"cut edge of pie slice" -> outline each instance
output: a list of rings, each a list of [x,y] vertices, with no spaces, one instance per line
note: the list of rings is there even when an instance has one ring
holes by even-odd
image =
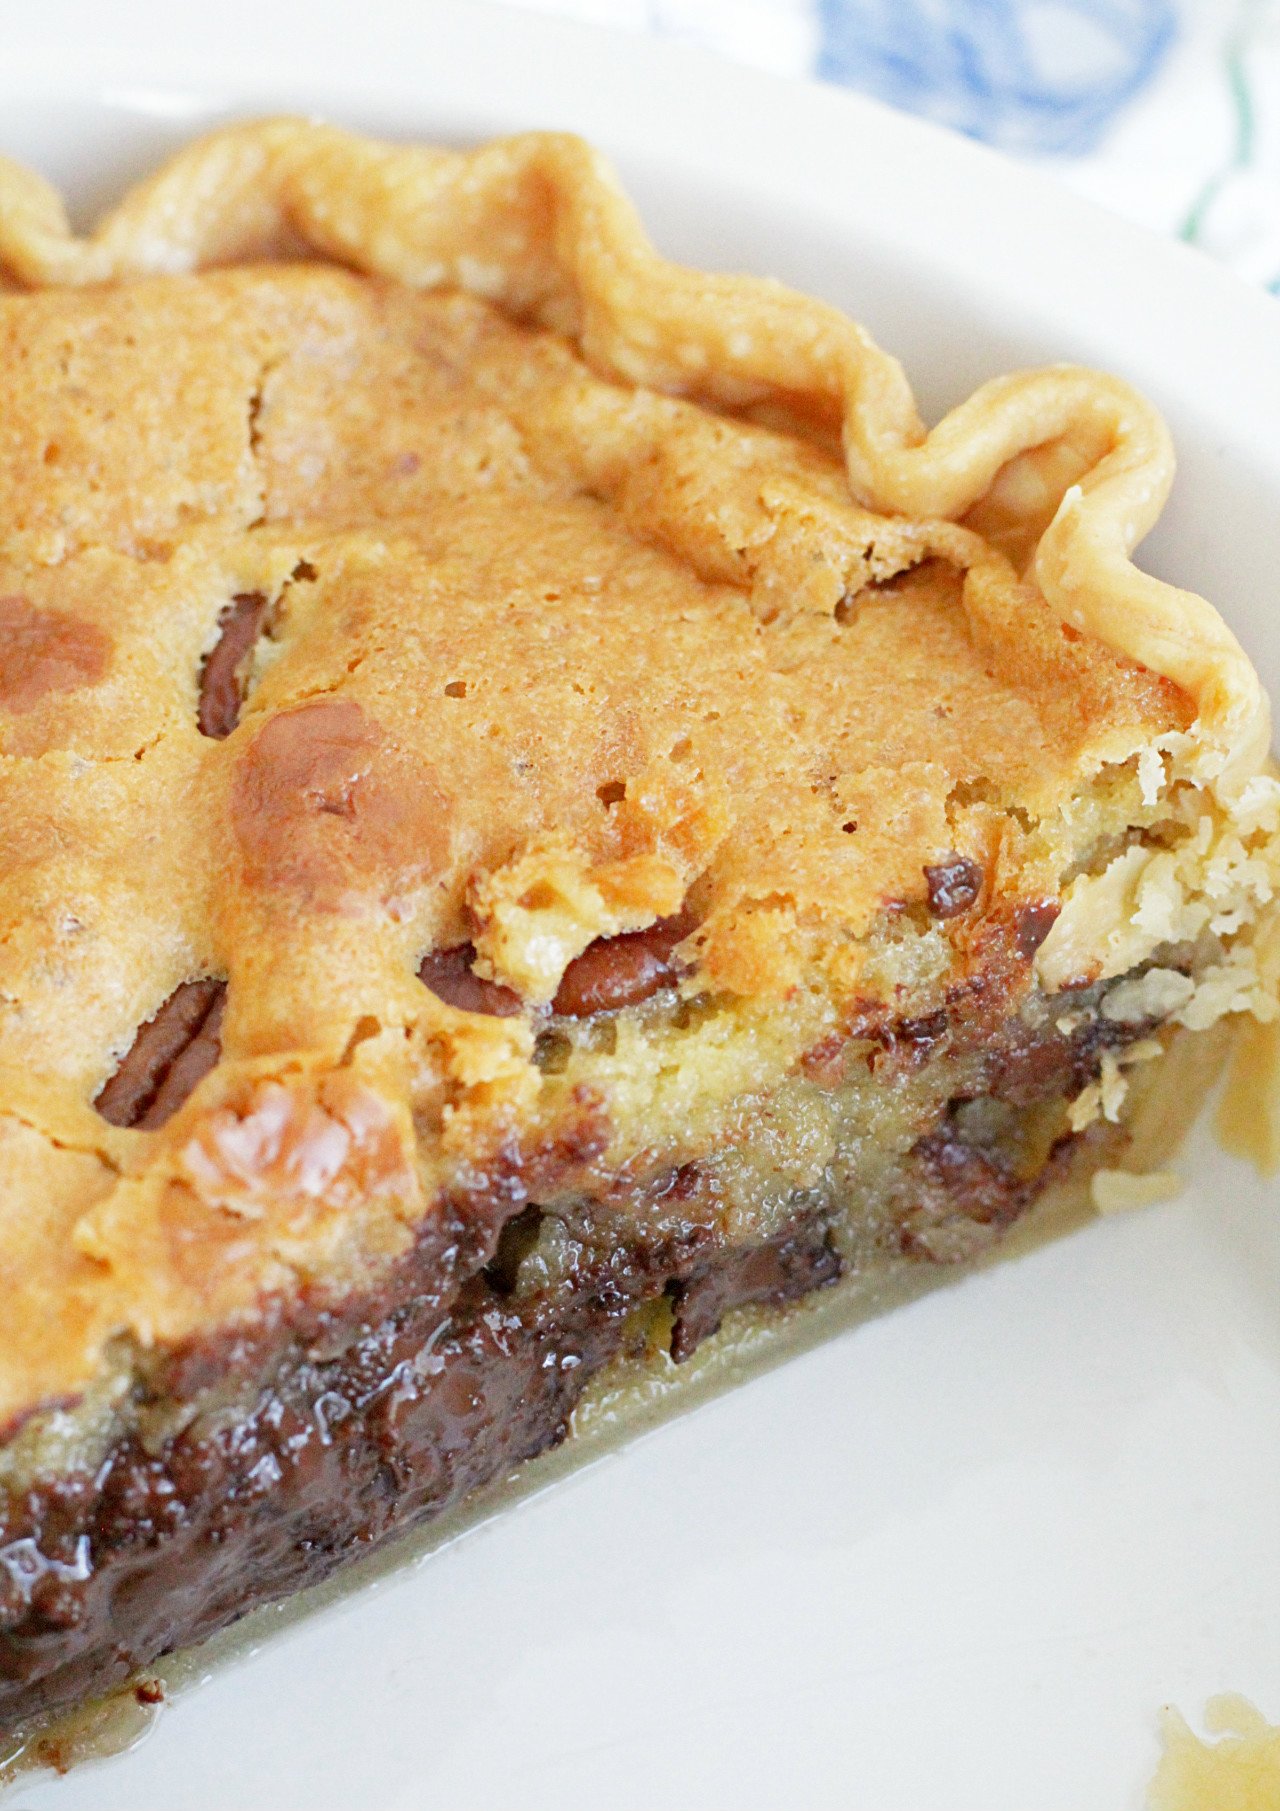
[[[379,145],[326,127],[278,120],[219,133],[183,151],[83,241],[38,177],[0,165],[0,361],[8,398],[0,456],[0,1160],[0,1725],[69,1705],[446,1507],[562,1436],[747,1362],[789,1303],[892,1299],[1094,1192],[1114,1205],[1129,1171],[1163,1170],[1233,1024],[1245,1020],[1257,1099],[1280,975],[1280,788],[1268,764],[1268,706],[1248,661],[1211,605],[1139,572],[1128,557],[1168,493],[1173,458],[1159,416],[1119,381],[1065,366],[996,380],[926,433],[899,367],[838,312],[766,281],[683,271],[656,256],[600,157],[573,138],[531,134],[464,153]]]

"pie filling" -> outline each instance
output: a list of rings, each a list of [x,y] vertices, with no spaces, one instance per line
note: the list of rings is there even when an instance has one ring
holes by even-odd
[[[377,1290],[310,1315],[300,1306],[260,1345],[223,1337],[193,1344],[163,1369],[140,1370],[106,1417],[92,1400],[25,1429],[11,1445],[8,1508],[0,1533],[0,1712],[6,1725],[49,1715],[263,1604],[324,1577],[338,1565],[437,1513],[565,1436],[587,1383],[618,1360],[671,1371],[743,1305],[779,1308],[821,1288],[908,1264],[963,1264],[992,1247],[1056,1177],[1123,1151],[1125,1108],[1108,1102],[1114,1121],[1081,1110],[1090,1090],[1163,1052],[1170,1030],[1140,1008],[1152,973],[1190,977],[1217,952],[1180,947],[1118,979],[1051,999],[1033,992],[1010,1011],[1008,968],[967,984],[925,1018],[882,1020],[814,1049],[707,1160],[581,1183],[579,1158],[599,1144],[589,1114],[563,1139],[563,1187],[544,1172],[536,1201],[518,1168],[455,1206],[450,1227],[425,1234]],[[179,991],[142,1033],[97,1105],[124,1123],[160,1125],[216,1057],[222,985],[195,981]],[[597,1012],[633,1012],[640,963],[624,941],[615,970],[599,950],[559,1006],[622,998]],[[470,1010],[505,1011],[453,953],[423,967],[433,985],[461,993]],[[670,1013],[675,996],[660,976],[646,1010]],[[1021,936],[1042,937],[1052,915],[1022,916]],[[442,1256],[442,1237],[464,1255],[452,1266]],[[548,1041],[569,1015],[550,1016]]]

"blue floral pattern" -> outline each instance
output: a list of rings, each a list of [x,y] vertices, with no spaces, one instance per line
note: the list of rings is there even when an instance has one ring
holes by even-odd
[[[1079,154],[1092,150],[1115,115],[1156,73],[1177,32],[1177,16],[1172,0],[819,0],[821,33],[818,73],[1010,150]]]

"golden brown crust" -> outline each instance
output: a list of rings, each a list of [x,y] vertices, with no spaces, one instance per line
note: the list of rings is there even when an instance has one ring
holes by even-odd
[[[851,489],[871,508],[917,517],[956,518],[984,498],[1010,462],[1048,444],[1083,445],[1090,460],[1040,536],[1031,564],[1037,584],[1059,617],[1176,682],[1197,701],[1202,773],[1258,764],[1269,744],[1268,706],[1246,657],[1211,605],[1136,570],[1128,556],[1157,519],[1173,476],[1172,446],[1158,414],[1124,383],[1065,365],[993,380],[926,434],[900,366],[840,312],[766,280],[689,271],[657,257],[603,159],[567,134],[525,134],[466,153],[378,144],[324,125],[279,120],[222,130],[194,144],[139,189],[85,242],[72,238],[58,196],[29,171],[5,165],[0,260],[28,284],[86,284],[147,271],[195,269],[297,244],[415,287],[458,286],[571,333],[593,366],[628,381],[729,405],[776,400],[842,427]]]
[[[467,155],[381,147],[329,130],[280,121],[203,140],[132,196],[90,241],[72,240],[51,194],[26,172],[0,170],[0,258],[28,290],[0,298],[0,638],[0,838],[0,1275],[8,1284],[0,1421],[80,1389],[111,1344],[167,1345],[299,1288],[343,1290],[399,1255],[460,1173],[550,1138],[570,1110],[607,1125],[615,1167],[707,1147],[742,1097],[760,1095],[866,997],[926,995],[980,964],[984,928],[1016,899],[1054,896],[1074,859],[1132,819],[1141,797],[1243,761],[1261,709],[1209,607],[1135,574],[1126,552],[1167,477],[1162,429],[1129,392],[1082,372],[1009,380],[923,438],[896,367],[836,313],[768,284],[680,272],[656,259],[595,154],[571,139],[532,136]],[[575,1093],[535,1062],[535,1034],[569,964],[598,939],[639,930],[688,907],[697,927],[678,949],[686,999],[712,1000],[719,1015],[682,1043],[666,1020],[644,1020]],[[226,978],[221,1063],[157,1132],[109,1125],[91,1103],[142,1024],[186,981]],[[999,548],[1019,544],[1009,461],[1053,434],[1072,444],[1084,502],[1062,501],[1023,580]],[[240,711],[201,733],[200,684],[234,598],[265,598],[256,645],[235,659]],[[466,944],[481,978],[520,994],[526,1011],[502,1018],[449,1006],[417,978],[424,952]],[[935,915],[911,977],[895,967],[893,926],[930,920],[928,869],[961,860],[983,875],[971,912]],[[815,437],[765,430],[731,412],[769,399],[820,424],[844,417],[848,470]],[[1088,897],[1043,955],[1068,965],[1100,945]],[[1252,793],[1239,896],[1260,899],[1265,809]],[[307,246],[369,275],[316,260],[153,276]]]

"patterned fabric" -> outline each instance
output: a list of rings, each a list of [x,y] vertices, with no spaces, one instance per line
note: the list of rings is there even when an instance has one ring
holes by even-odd
[[[1176,16],[1171,0],[862,0],[820,0],[822,39],[817,72],[1005,148],[1022,151],[1083,152],[1092,151],[1117,111],[1151,80],[1176,35]]]
[[[1182,236],[1234,263],[1241,270],[1280,295],[1280,0],[1244,0],[1221,48],[1221,75],[1228,99],[1229,127],[1224,154],[1207,173],[1181,224]]]
[[[1022,156],[1038,158],[1069,184],[1119,212],[1195,243],[1280,294],[1280,0],[518,0],[521,4],[684,39],[743,61],[787,74],[818,74]]]

